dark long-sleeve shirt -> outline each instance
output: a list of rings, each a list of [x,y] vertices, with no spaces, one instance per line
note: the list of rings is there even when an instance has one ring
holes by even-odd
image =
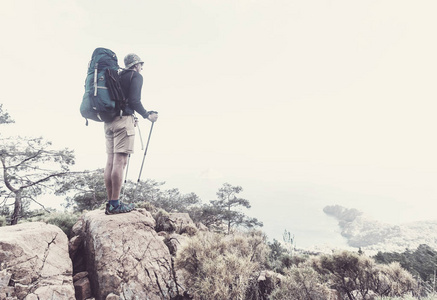
[[[135,112],[139,113],[143,118],[147,118],[149,114],[143,106],[141,102],[141,91],[143,83],[143,79],[142,75],[138,72],[133,70],[124,70],[121,74],[121,87],[125,96],[127,99],[127,104],[124,111],[123,110],[123,115],[131,115]]]

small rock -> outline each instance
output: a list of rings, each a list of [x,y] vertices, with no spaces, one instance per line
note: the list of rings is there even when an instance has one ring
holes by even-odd
[[[77,235],[78,236],[75,236],[69,240],[69,245],[68,245],[70,257],[73,259],[76,254],[78,249],[81,245],[83,241],[83,237],[82,239],[81,236]]]
[[[25,300],[39,300],[37,295],[33,294],[30,294],[26,296],[27,297],[23,299]]]
[[[119,300],[120,297],[112,293],[111,293],[108,295],[107,296],[105,300]]]
[[[258,276],[258,281],[265,281],[266,279],[266,273],[265,271],[261,271],[259,278]]]
[[[0,299],[13,299],[8,297],[15,297],[15,294],[14,287],[10,286],[5,287],[1,288],[0,295]]]
[[[88,276],[88,272],[85,271],[83,272],[78,273],[73,276],[73,282],[75,282],[83,278]]]
[[[90,282],[88,278],[86,277],[84,277],[74,282],[74,285],[76,300],[85,300],[91,297],[92,295],[91,291]],[[87,272],[83,272],[81,273],[85,273]]]
[[[29,294],[23,299],[26,300],[39,300],[37,295],[36,295],[32,293],[33,294]]]
[[[0,271],[0,289],[2,289],[7,286],[8,286],[9,282],[11,278],[11,274],[5,269],[5,270]]]
[[[25,298],[29,293],[28,294],[29,287],[28,285],[24,285],[19,283],[16,283],[15,286],[15,292],[18,298],[21,299]]]

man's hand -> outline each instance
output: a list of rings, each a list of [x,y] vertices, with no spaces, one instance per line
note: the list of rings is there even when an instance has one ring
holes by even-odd
[[[152,122],[156,122],[158,118],[158,114],[156,112],[152,112],[148,115],[147,119]]]

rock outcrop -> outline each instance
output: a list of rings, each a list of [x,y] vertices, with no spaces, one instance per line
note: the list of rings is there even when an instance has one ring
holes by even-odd
[[[37,222],[32,222],[12,226],[0,227],[0,299],[23,299],[27,300],[40,299],[59,299],[74,300],[75,296],[72,277],[72,264],[68,254],[68,241],[67,237],[61,229],[53,225]]]
[[[72,230],[74,236],[70,240],[70,253],[75,269],[75,273],[87,271],[94,297],[99,300],[114,296],[120,299],[169,299],[176,298],[179,294],[179,287],[173,271],[172,258],[162,236],[158,235],[155,230],[155,220],[149,212],[143,209],[139,209],[130,213],[115,215],[106,215],[100,210],[92,211],[84,214]]]
[[[200,230],[205,230],[200,223],[195,225],[187,213],[170,213],[161,212],[153,215],[143,208],[126,214],[105,215],[103,210],[96,210],[85,213],[72,228],[70,241],[58,227],[38,222],[28,223],[0,228],[0,300],[6,299],[11,300],[19,299],[32,300],[42,299],[83,300],[136,299],[161,300],[190,299],[184,288],[184,279],[180,271],[175,269],[173,261],[175,255],[188,240]],[[161,226],[156,226],[159,220]]]

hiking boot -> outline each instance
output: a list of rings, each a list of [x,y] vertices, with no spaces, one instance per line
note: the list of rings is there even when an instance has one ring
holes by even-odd
[[[108,203],[106,205],[105,214],[108,215],[114,214],[127,213],[132,211],[133,209],[134,211],[134,204],[127,204],[122,202],[121,201],[119,205],[114,207]]]

